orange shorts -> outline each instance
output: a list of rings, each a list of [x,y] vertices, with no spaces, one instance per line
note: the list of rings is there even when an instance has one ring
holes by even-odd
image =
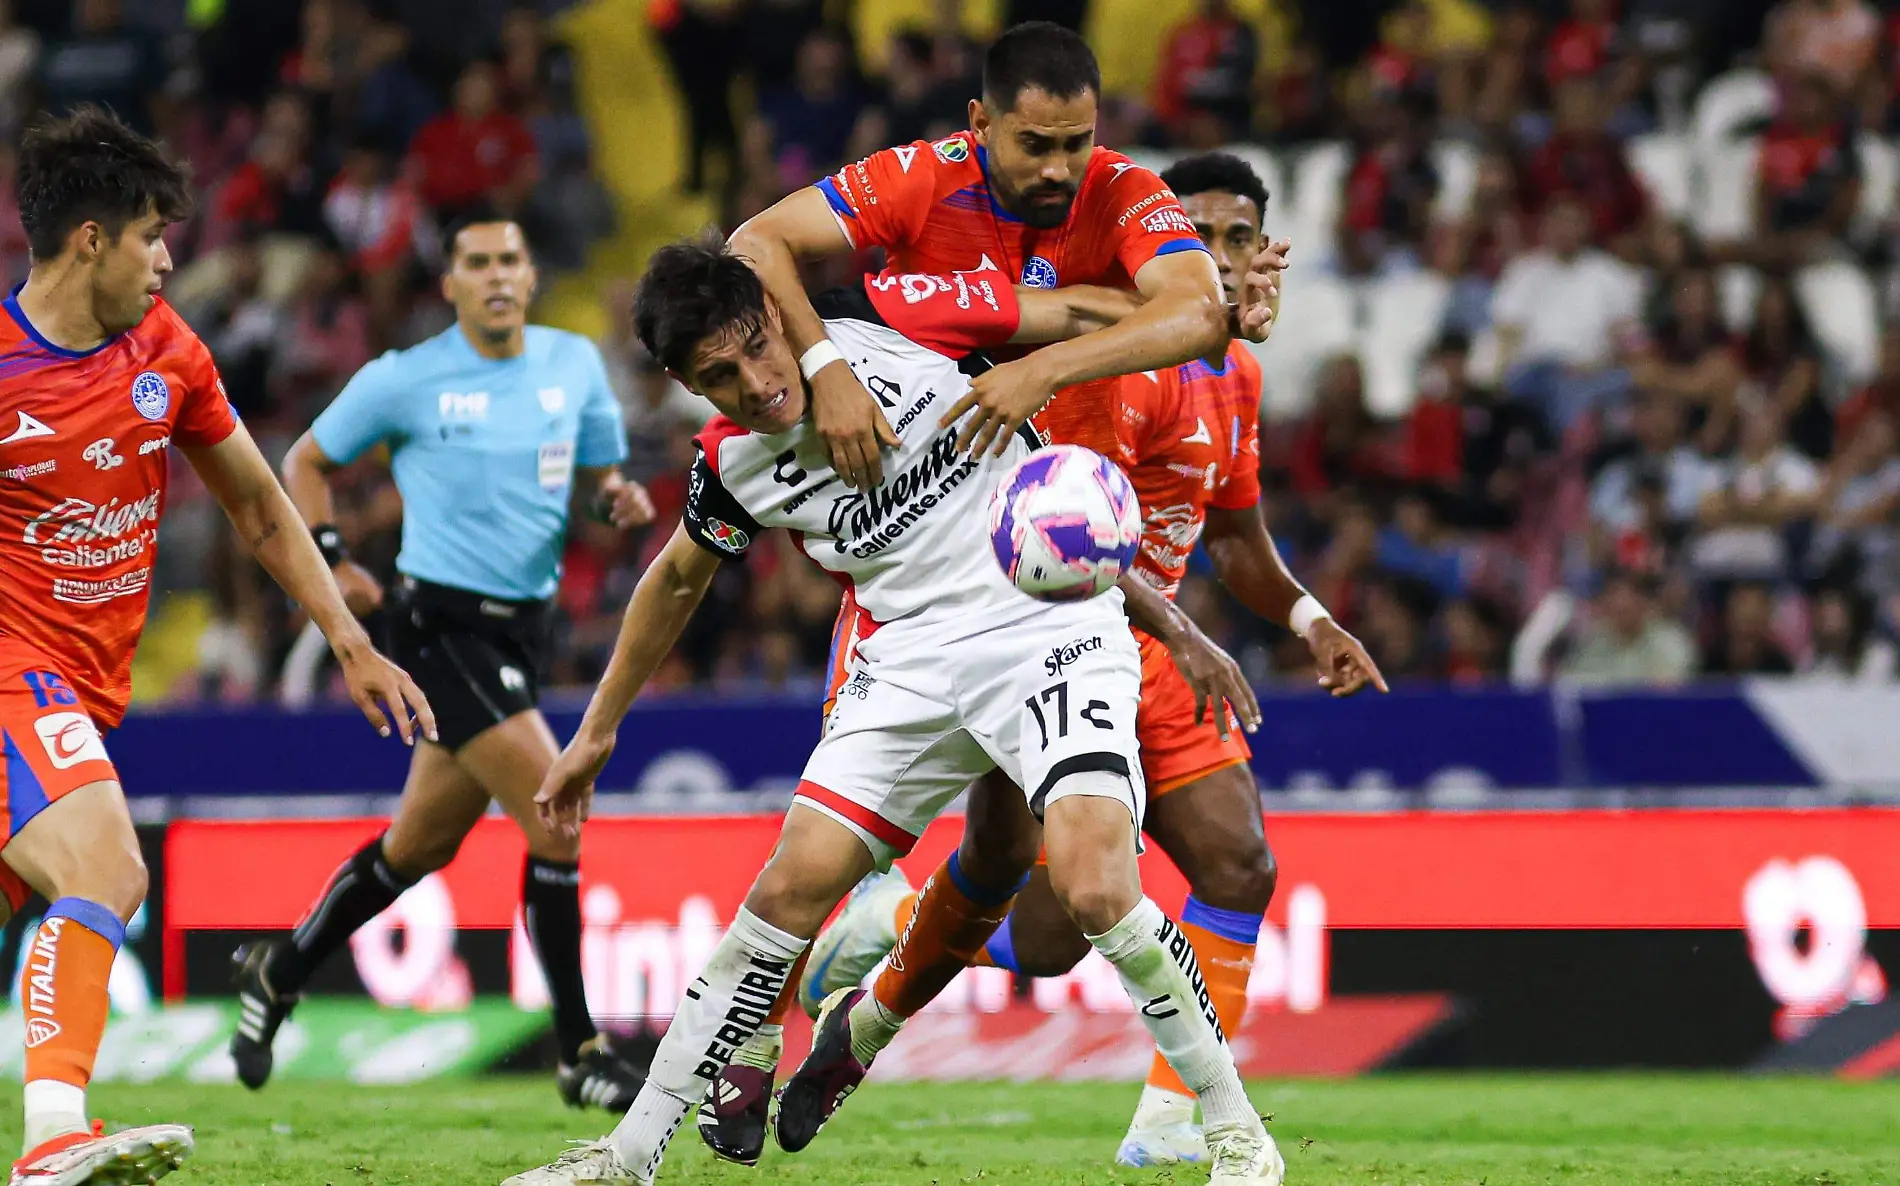
[[[0,807],[4,807],[5,837],[9,841],[39,812],[68,793],[93,782],[118,779],[98,728],[56,663],[39,650],[15,639],[0,638]]]
[[[1249,761],[1252,752],[1238,723],[1232,723],[1227,741],[1220,738],[1212,712],[1198,725],[1194,694],[1162,643],[1138,629],[1134,631],[1142,659],[1143,682],[1136,726],[1148,795],[1151,800],[1221,769]]]

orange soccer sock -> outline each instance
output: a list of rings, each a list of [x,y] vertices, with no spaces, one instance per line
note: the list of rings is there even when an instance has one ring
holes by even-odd
[[[785,984],[766,1017],[765,1024],[782,1026],[789,1014],[797,998],[798,991],[809,959],[810,949],[809,944],[793,966]]]
[[[53,902],[28,947],[19,989],[25,1020],[25,1146],[29,1150],[54,1136],[86,1128],[85,1093],[105,1029],[109,1007],[108,985],[112,965],[125,934],[124,924],[113,910],[88,900],[68,897]]]
[[[963,874],[958,857],[954,852],[925,883],[905,919],[900,906],[898,942],[873,988],[873,997],[888,1013],[904,1019],[923,1009],[962,969],[976,962],[984,946],[1005,918],[1021,884],[1001,893],[977,886]]]
[[[1180,927],[1193,946],[1209,997],[1225,1034],[1232,1040],[1244,1019],[1248,989],[1262,915],[1210,907],[1190,896],[1182,912]],[[1151,1088],[1183,1096],[1193,1095],[1166,1059],[1157,1051],[1146,1083]]]

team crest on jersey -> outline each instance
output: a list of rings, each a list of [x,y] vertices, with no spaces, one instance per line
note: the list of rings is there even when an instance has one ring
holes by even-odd
[[[163,419],[169,410],[170,392],[168,384],[164,378],[155,371],[144,371],[133,380],[131,387],[131,398],[136,410],[145,419],[155,421]]]
[[[708,517],[705,521],[705,534],[724,550],[734,555],[744,553],[750,542],[748,534],[743,530],[716,518]]]
[[[953,164],[965,162],[969,157],[969,147],[967,142],[959,138],[953,137],[933,143],[933,150],[940,160]]]
[[[1043,289],[1053,289],[1058,287],[1058,275],[1054,264],[1046,258],[1038,255],[1029,257],[1024,264],[1022,274],[1022,283],[1028,287]]]

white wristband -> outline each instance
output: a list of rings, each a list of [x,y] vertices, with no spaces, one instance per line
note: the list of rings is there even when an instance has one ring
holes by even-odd
[[[827,338],[816,343],[803,354],[799,361],[800,370],[805,379],[810,380],[823,368],[835,362],[844,361],[844,356],[838,347]]]
[[[1305,638],[1313,625],[1320,619],[1332,617],[1329,612],[1313,595],[1305,594],[1297,601],[1290,611],[1288,622],[1289,627],[1296,635]]]

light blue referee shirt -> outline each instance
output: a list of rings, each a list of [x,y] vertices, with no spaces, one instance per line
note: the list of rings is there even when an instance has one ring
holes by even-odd
[[[580,336],[547,327],[527,326],[523,355],[503,361],[479,355],[458,325],[410,349],[390,352],[361,369],[312,426],[313,438],[326,456],[345,465],[379,442],[391,447],[393,477],[405,504],[398,571],[418,579],[511,601],[552,597],[558,584],[574,469],[616,465],[628,455],[622,418],[596,346]]]

